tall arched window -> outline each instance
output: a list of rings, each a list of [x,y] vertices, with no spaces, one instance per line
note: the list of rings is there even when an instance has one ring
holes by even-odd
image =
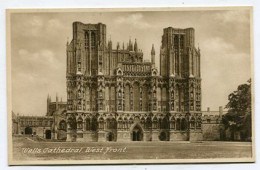
[[[91,48],[94,48],[96,43],[96,40],[95,37],[96,39],[95,34],[93,31],[91,34]]]
[[[147,90],[148,88],[144,86],[142,90],[142,109],[143,111],[147,111],[148,110],[147,106],[148,104],[147,103],[148,93],[147,95],[148,91]]]
[[[177,49],[178,47],[179,42],[178,35],[175,35],[174,38],[174,48]]]
[[[138,83],[134,83],[133,87],[134,99],[133,97],[134,107],[134,111],[139,111],[140,109],[140,91],[139,84]]]
[[[128,83],[125,87],[124,91],[125,93],[125,111],[130,111],[130,87]]]
[[[116,96],[115,91],[116,93],[115,88],[116,87],[112,86],[110,88],[110,110],[113,112],[115,109],[116,103],[116,99],[115,101],[116,97],[115,94]]]
[[[85,48],[89,48],[89,37],[88,32],[85,32]]]
[[[183,49],[184,47],[184,35],[181,35],[180,40],[180,48]]]
[[[181,111],[182,105],[181,106],[182,96],[182,90],[180,86],[178,86],[178,111]]]

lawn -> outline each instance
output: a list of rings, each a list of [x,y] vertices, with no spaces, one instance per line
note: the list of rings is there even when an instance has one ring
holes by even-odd
[[[113,160],[136,159],[193,159],[226,158],[250,158],[252,155],[252,144],[249,142],[205,142],[207,141],[201,142],[130,142],[126,143],[110,142],[102,142],[104,143],[96,142],[83,143],[61,142],[38,142],[30,140],[24,137],[13,137],[13,160],[21,161],[24,160],[98,160]]]

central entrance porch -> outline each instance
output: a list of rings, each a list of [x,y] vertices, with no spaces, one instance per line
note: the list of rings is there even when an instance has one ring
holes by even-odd
[[[133,129],[131,133],[131,137],[132,141],[143,141],[143,132],[141,127],[137,124]]]

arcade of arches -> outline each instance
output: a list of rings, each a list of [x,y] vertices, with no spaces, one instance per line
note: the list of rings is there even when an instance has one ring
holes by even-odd
[[[174,134],[183,134],[187,136],[191,131],[201,131],[201,117],[192,117],[188,120],[184,117],[170,117],[153,116],[155,117],[148,116],[144,117],[144,116],[138,117],[140,116],[131,117],[123,116],[119,116],[117,119],[111,116],[107,117],[81,116],[77,118],[69,118],[67,123],[68,131],[77,130],[77,132],[82,132],[82,138],[84,138],[84,134],[89,133],[96,134],[96,139],[93,139],[93,134],[89,140],[96,140],[98,141],[100,137],[99,133],[103,132],[105,135],[103,141],[121,141],[119,140],[127,141],[149,141],[154,140],[167,141],[171,140],[171,136]],[[60,123],[60,129],[64,129],[66,125],[62,120]],[[188,140],[186,136],[179,140]],[[124,135],[120,136],[119,133]]]

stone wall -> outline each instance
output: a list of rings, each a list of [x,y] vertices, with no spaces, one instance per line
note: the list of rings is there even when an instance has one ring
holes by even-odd
[[[203,140],[208,141],[215,141],[220,140],[220,124],[202,124],[202,128]]]

